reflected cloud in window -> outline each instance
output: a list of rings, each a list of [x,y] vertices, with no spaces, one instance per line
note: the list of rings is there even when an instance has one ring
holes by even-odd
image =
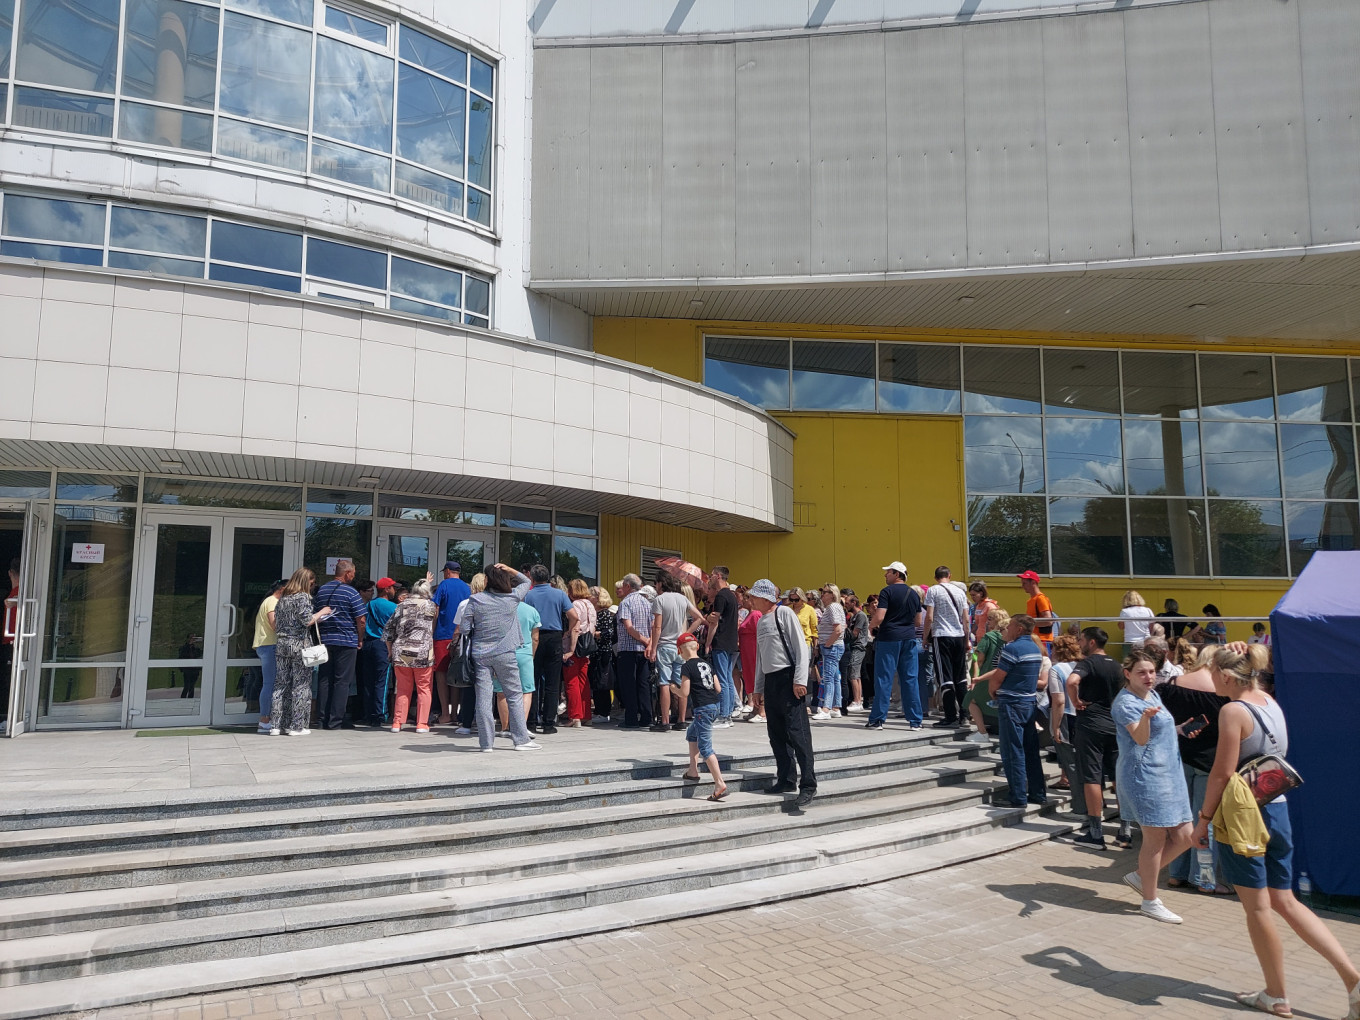
[[[1202,427],[1202,435],[1207,491],[1210,496],[1278,497],[1280,493],[1280,476],[1276,445],[1275,425],[1240,422],[1205,422]]]
[[[796,340],[792,343],[793,401],[795,407],[817,410],[872,410],[874,406],[874,344]]]
[[[1267,356],[1247,355],[1202,355],[1200,359],[1202,410],[1202,417],[1221,419],[1271,419],[1275,415],[1271,359]]]
[[[224,23],[220,102],[223,112],[282,126],[305,130],[308,125],[312,36],[310,32],[228,12]]]
[[[116,247],[202,258],[205,253],[207,222],[205,218],[114,205],[111,211],[110,226],[110,244]]]
[[[1083,494],[1123,494],[1125,486],[1119,421],[1082,418],[1047,417],[1044,421],[1047,461],[1047,491],[1054,493]]]
[[[1276,383],[1278,390],[1278,415],[1281,421],[1306,422],[1349,422],[1351,418],[1350,395],[1345,362],[1338,358],[1277,357],[1275,361]]]
[[[31,82],[93,92],[110,93],[114,91],[117,66],[117,46],[120,11],[119,0],[26,0],[21,6],[15,71],[16,77]]]
[[[368,148],[387,152],[391,150],[394,60],[360,47],[321,36],[318,42],[313,130],[320,134]]]
[[[1129,492],[1135,495],[1198,496],[1203,495],[1203,485],[1198,423],[1172,420],[1152,421],[1125,420],[1124,425],[1125,458]]]
[[[1303,569],[1316,551],[1348,551],[1356,549],[1356,536],[1360,529],[1360,522],[1356,504],[1339,502],[1291,502],[1285,504],[1290,566],[1291,572],[1296,575]]]
[[[1018,416],[967,416],[965,420],[965,471],[969,490],[973,492],[1044,492],[1044,466],[1041,419]]]
[[[1299,498],[1355,499],[1357,494],[1355,467],[1354,431],[1350,425],[1280,425],[1285,496]]]
[[[958,347],[951,345],[910,344],[886,344],[879,344],[878,410],[882,411],[957,414],[960,408],[960,360]]]
[[[102,244],[105,214],[105,204],[43,198],[7,193],[4,200],[3,219],[0,223],[0,232],[6,236],[82,244]]]
[[[788,409],[790,405],[789,344],[787,340],[755,338],[709,338],[706,343],[704,383],[708,386],[737,397],[755,406],[768,409]]]

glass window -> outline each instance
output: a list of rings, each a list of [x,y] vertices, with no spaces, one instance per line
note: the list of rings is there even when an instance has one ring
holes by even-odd
[[[305,130],[308,125],[312,36],[311,32],[228,12],[224,21],[220,94],[220,108],[224,112],[283,126]]]
[[[1042,442],[1041,418],[1017,416],[969,416],[964,419],[965,469],[968,491],[973,492],[1044,492],[1044,462]]]
[[[212,111],[216,87],[219,9],[180,0],[128,0],[124,41],[122,95]]]
[[[1038,413],[1040,409],[1040,371],[1039,350],[1035,348],[982,347],[964,346],[964,411],[971,413]]]
[[[546,509],[525,507],[505,506],[501,512],[501,526],[525,530],[537,530],[544,531],[551,530],[552,512]]]
[[[290,276],[242,267],[217,264],[212,264],[209,268],[208,277],[212,280],[295,293],[301,293],[301,277]]]
[[[326,27],[381,46],[386,46],[388,42],[388,25],[362,17],[356,14],[326,5],[324,15]]]
[[[307,170],[307,144],[304,136],[219,117],[218,130],[218,154],[302,173]]]
[[[208,152],[212,147],[212,116],[208,114],[193,114],[169,108],[152,106],[123,101],[120,111],[118,134],[121,139],[166,147]]]
[[[402,65],[399,78],[397,130],[397,155],[460,178],[464,177],[465,89],[407,65]]]
[[[390,152],[392,131],[393,62],[390,58],[363,48],[322,36],[318,41],[313,128],[317,133],[383,152]]]
[[[505,550],[506,554],[502,561],[516,569],[541,563],[545,565],[551,563],[552,536],[547,534],[538,534],[502,531],[500,535],[500,549]]]
[[[554,529],[560,533],[578,535],[598,535],[598,517],[594,515],[557,511]]]
[[[444,177],[398,161],[395,168],[396,184],[396,194],[400,197],[457,215],[461,215],[463,208],[463,186]],[[399,120],[398,149],[400,154],[402,143],[401,126]]]
[[[103,245],[105,204],[52,199],[6,193],[3,205],[3,225],[0,230],[5,236],[79,244]]]
[[[1047,349],[1043,353],[1045,407],[1047,413],[1067,414],[1116,415],[1120,413],[1119,363],[1117,352],[1079,349]]]
[[[793,389],[793,407],[801,409],[828,410],[874,410],[875,351],[872,343],[826,342],[795,340],[792,347]]]
[[[1094,420],[1086,418],[1046,417],[1044,425],[1047,463],[1047,491],[1051,493],[1122,495],[1125,489],[1119,420]]]
[[[25,258],[82,265],[98,266],[102,264],[103,258],[101,249],[67,247],[59,245],[11,241],[0,242],[0,254],[15,258]]]
[[[1122,362],[1124,415],[1136,416],[1176,418],[1193,418],[1198,416],[1199,399],[1195,355],[1191,353],[1174,353],[1126,351],[1121,354]]]
[[[473,88],[488,96],[493,96],[494,72],[492,65],[474,56],[471,59],[471,84]]]
[[[1206,535],[1205,507],[1202,500],[1167,499],[1134,499],[1129,502],[1133,574],[1141,575],[1192,576],[1209,574]]]
[[[882,411],[957,414],[961,408],[959,347],[951,345],[883,343],[879,345],[878,409]]]
[[[489,226],[491,215],[490,195],[475,188],[468,188],[465,193],[466,201],[466,217],[485,226]]]
[[[313,0],[227,0],[227,6],[258,13],[303,25],[311,25],[313,21]]]
[[[404,311],[424,316],[443,319],[457,323],[460,319],[460,313],[455,309],[449,309],[392,295],[389,299],[389,308],[393,310]]]
[[[1247,497],[1280,496],[1280,477],[1274,425],[1242,422],[1204,422],[1202,434],[1207,491],[1210,496]]]
[[[467,55],[461,50],[433,38],[404,24],[400,30],[400,55],[402,59],[412,62],[460,83],[466,83]]]
[[[1222,576],[1284,576],[1286,572],[1284,531],[1281,502],[1229,499],[1211,499],[1209,503],[1210,539],[1213,573]]]
[[[1203,416],[1207,418],[1270,419],[1274,417],[1272,362],[1268,356],[1244,355],[1200,355],[1200,367]]]
[[[86,505],[57,505],[54,511],[49,600],[43,659],[52,662],[120,661],[126,656],[136,514],[136,509]],[[72,547],[89,543],[105,546],[102,563],[72,562]]]
[[[488,189],[491,185],[492,163],[492,105],[490,101],[474,95],[469,101],[467,155],[467,181]]]
[[[385,289],[387,277],[387,259],[385,253],[313,237],[307,240],[307,271],[309,275],[379,289]]]
[[[300,273],[302,262],[302,235],[218,220],[214,222],[211,245],[211,259],[259,266],[289,272]]]
[[[1284,470],[1284,495],[1292,497],[1327,499],[1355,499],[1357,494],[1355,467],[1354,431],[1350,425],[1286,425],[1280,425],[1281,458]]]
[[[11,47],[14,7],[15,0],[0,0],[0,77],[8,77]]]
[[[32,82],[94,92],[110,93],[114,92],[117,63],[117,42],[120,14],[120,0],[26,0],[21,6],[15,71],[16,77]]]
[[[138,499],[138,480],[136,476],[72,473],[59,473],[57,477],[56,498],[62,500],[90,502],[91,501],[136,503]]]
[[[207,222],[205,218],[115,205],[111,209],[110,230],[110,246],[115,247],[193,257],[201,259],[205,256]]]
[[[790,408],[789,340],[748,338],[708,338],[705,347],[705,385],[740,398],[755,406],[763,408],[786,409]]]
[[[317,139],[312,144],[312,171],[317,174],[366,188],[383,191],[390,190],[391,172],[391,160],[386,157],[348,146]]]
[[[1048,563],[1045,505],[1044,497],[1010,496],[970,496],[968,501],[969,567],[972,573],[1012,574],[1031,569],[1043,574],[1049,574]]]
[[[370,577],[371,549],[371,521],[331,517],[307,517],[304,547],[304,565],[313,571],[318,581],[323,583],[331,576],[327,571],[328,560],[332,558],[346,558],[354,563],[357,577]]]
[[[1287,524],[1290,570],[1295,576],[1301,572],[1315,551],[1347,551],[1356,549],[1356,536],[1360,526],[1356,504],[1352,502],[1290,502],[1284,504]]]
[[[1349,422],[1351,418],[1350,396],[1345,362],[1338,358],[1294,357],[1276,357],[1275,364],[1278,406],[1278,417],[1282,420],[1305,422]]]
[[[204,263],[158,255],[149,255],[110,251],[108,258],[108,265],[113,268],[118,268],[151,273],[201,279],[204,274]]]
[[[430,302],[437,302],[457,307],[461,306],[462,273],[452,271],[394,256],[391,261],[391,288],[393,292]]]
[[[574,537],[559,535],[554,540],[554,572],[569,582],[576,578],[580,578],[590,585],[598,584],[598,540],[593,538]]]
[[[113,99],[86,98],[66,93],[17,86],[14,90],[12,122],[16,126],[55,131],[70,134],[111,137],[113,133]]]
[[[46,499],[50,496],[51,480],[50,473],[45,470],[0,470],[0,498],[17,499]]]
[[[489,317],[490,307],[490,282],[468,274],[465,279],[465,305],[468,311],[484,318]]]
[[[373,492],[308,487],[306,497],[306,509],[308,513],[325,514],[337,514],[349,516],[372,516],[374,497]]]
[[[1152,421],[1125,420],[1124,424],[1125,460],[1129,494],[1135,495],[1160,496],[1203,496],[1203,485],[1198,423],[1172,420]]]
[[[1050,498],[1049,503],[1050,535],[1052,549],[1053,573],[1060,574],[1107,575],[1128,573],[1126,548],[1127,544],[1126,501],[1121,498]]]
[[[166,505],[238,508],[264,510],[296,511],[301,509],[302,491],[300,486],[255,484],[224,480],[205,480],[178,478],[159,478],[148,477],[144,484],[143,502]]]

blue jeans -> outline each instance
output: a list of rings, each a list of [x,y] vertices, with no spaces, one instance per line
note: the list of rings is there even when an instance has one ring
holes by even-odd
[[[1003,769],[1009,788],[1009,801],[1012,806],[1023,807],[1028,803],[1041,804],[1046,802],[1046,786],[1039,749],[1039,733],[1037,727],[1043,717],[1038,710],[1035,697],[1011,693],[1003,690],[997,693],[998,730]]]
[[[262,685],[259,698],[260,713],[263,718],[271,718],[273,695],[277,671],[276,664],[276,646],[271,644],[258,646],[254,651],[259,659],[262,677]]]
[[[715,754],[712,739],[712,730],[720,709],[720,704],[710,704],[694,708],[693,719],[687,730],[686,737],[687,742],[697,744],[701,759],[706,759]]]
[[[717,650],[711,652],[712,665],[721,682],[720,718],[729,718],[736,709],[736,695],[733,679],[733,660],[736,653]]]
[[[922,721],[922,706],[917,679],[920,641],[915,638],[904,641],[876,640],[875,645],[874,698],[869,723],[880,723],[886,721],[890,702],[893,677],[897,676],[900,684],[904,717],[912,726],[920,726]]]
[[[829,711],[840,709],[842,700],[840,663],[844,653],[845,647],[843,643],[838,643],[830,647],[822,647],[822,662],[820,668],[821,679],[818,692],[818,706]]]
[[[1208,773],[1202,772],[1187,764],[1183,764],[1183,770],[1192,810],[1197,814],[1202,810],[1207,785]],[[1195,862],[1194,855],[1195,847],[1173,860],[1169,867],[1169,877],[1186,882],[1193,881],[1192,872]],[[1220,877],[1220,849],[1222,845],[1213,837],[1211,828],[1210,847],[1213,859],[1215,879]]]
[[[381,724],[386,718],[386,708],[389,665],[389,655],[386,643],[381,640],[369,638],[359,651],[356,664],[356,670],[360,703],[359,710],[364,721],[374,724]],[[428,720],[417,720],[418,725],[425,725]]]

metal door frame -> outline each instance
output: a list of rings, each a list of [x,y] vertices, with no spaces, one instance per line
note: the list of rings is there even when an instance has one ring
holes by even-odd
[[[431,558],[427,568],[435,577],[437,584],[441,576],[441,568],[446,559],[447,543],[450,539],[478,541],[487,547],[486,562],[488,566],[496,562],[496,540],[498,532],[493,528],[478,528],[448,525],[435,522],[393,520],[379,524],[375,531],[374,547],[371,560],[375,576],[382,576],[386,570],[386,551],[387,539],[392,536],[409,535],[428,539],[431,547]],[[468,581],[476,571],[465,571],[459,576]]]
[[[51,512],[47,502],[22,501],[0,504],[0,512],[22,512],[24,518],[20,573],[20,587],[14,620],[14,646],[7,721],[1,737],[19,736],[33,725],[41,676],[40,658],[46,572],[41,569],[48,559],[49,520],[43,511]]]

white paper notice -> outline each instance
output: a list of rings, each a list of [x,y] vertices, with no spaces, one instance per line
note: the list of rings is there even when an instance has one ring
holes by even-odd
[[[335,577],[337,563],[342,559],[347,559],[352,561],[352,557],[348,556],[333,556],[326,559],[326,572],[329,578]]]
[[[77,543],[72,546],[71,563],[79,563],[96,564],[103,563],[105,559],[105,544]]]

